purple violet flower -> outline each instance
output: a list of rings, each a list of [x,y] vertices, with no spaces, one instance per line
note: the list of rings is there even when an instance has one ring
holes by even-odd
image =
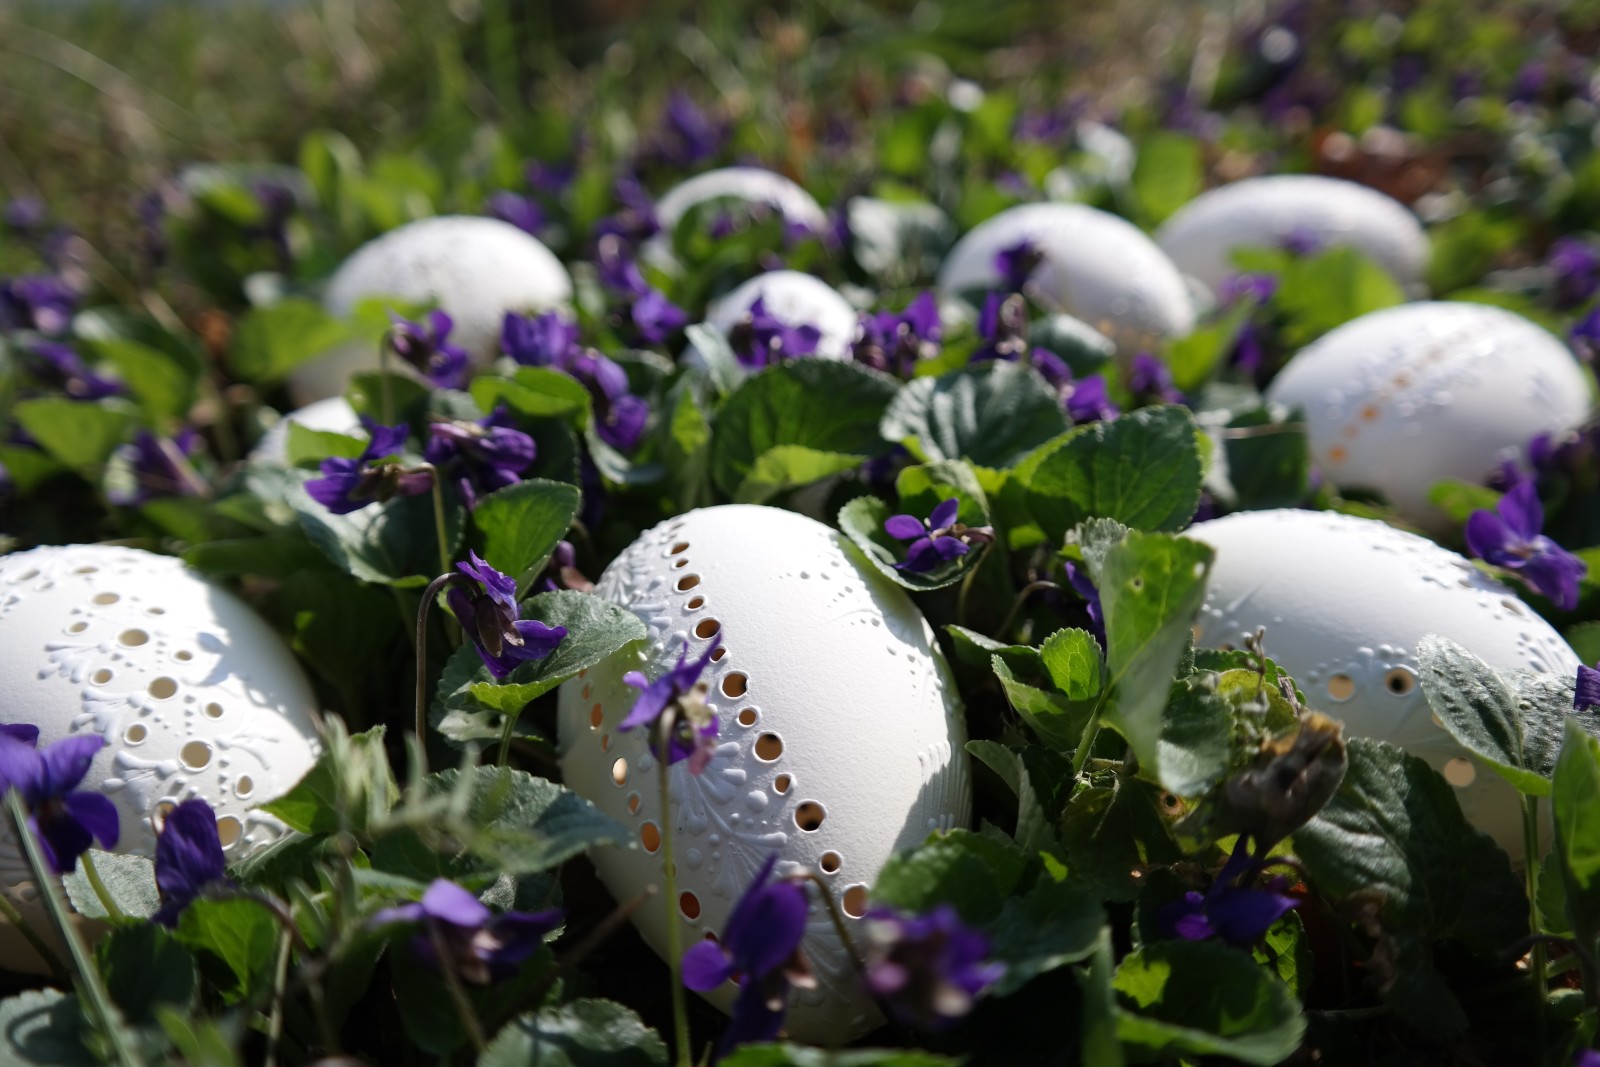
[[[897,540],[911,542],[905,561],[894,564],[895,568],[915,573],[928,573],[968,553],[972,542],[986,543],[993,540],[992,528],[984,527],[968,527],[958,521],[959,499],[952,497],[937,504],[927,521],[905,514],[891,516],[884,523],[884,531]]]
[[[1160,926],[1170,934],[1192,942],[1217,937],[1228,944],[1243,948],[1251,947],[1279,918],[1300,904],[1296,898],[1284,894],[1288,880],[1280,876],[1272,879],[1264,889],[1251,888],[1250,883],[1261,866],[1249,848],[1250,836],[1242,834],[1230,858],[1205,895],[1193,890],[1162,908],[1158,918]]]
[[[496,914],[468,891],[450,881],[438,878],[427,888],[420,901],[380,910],[368,923],[374,928],[399,924],[420,924],[424,927],[410,940],[411,951],[436,971],[447,968],[465,982],[484,986],[513,976],[520,966],[542,946],[545,936],[562,924],[562,913],[555,909],[533,913],[509,911]]]
[[[763,297],[758,297],[740,321],[734,324],[729,333],[729,342],[739,362],[747,368],[758,369],[791,359],[814,355],[822,332],[812,324],[789,325],[767,311]]]
[[[445,311],[433,310],[426,315],[426,326],[391,313],[392,326],[387,340],[394,352],[426,377],[435,388],[458,389],[464,386],[469,370],[469,358],[465,350],[448,342],[454,321]]]
[[[932,291],[924,291],[899,312],[862,313],[857,335],[852,344],[852,354],[855,361],[879,370],[909,378],[919,362],[937,356],[942,342],[942,325],[939,318],[937,301]]]
[[[197,797],[183,801],[167,813],[157,838],[154,865],[161,905],[151,918],[158,925],[174,928],[183,910],[210,886],[226,880],[226,861],[220,839],[215,812],[203,799]]]
[[[563,540],[558,542],[541,576],[535,584],[540,593],[565,589],[584,592],[592,591],[594,584],[576,566],[576,550],[571,542]]]
[[[718,154],[726,142],[728,130],[726,124],[716,122],[682,90],[674,90],[670,95],[663,111],[661,128],[644,153],[645,158],[678,168],[690,167]]]
[[[1073,381],[1061,390],[1067,414],[1074,423],[1082,423],[1115,419],[1120,413],[1118,406],[1111,400],[1106,379],[1097,375],[1093,375]]]
[[[81,734],[65,737],[42,749],[8,731],[0,733],[0,794],[15,787],[29,813],[28,823],[37,840],[47,864],[56,874],[70,874],[76,867],[77,859],[96,840],[106,849],[114,847],[120,835],[120,819],[112,801],[100,793],[76,790],[105,741],[100,735]]]
[[[1600,706],[1600,670],[1580,664],[1577,669],[1574,703],[1574,709],[1581,712],[1591,707]]]
[[[1087,629],[1099,642],[1104,649],[1106,642],[1103,609],[1099,590],[1087,573],[1086,569],[1069,560],[1062,562],[1069,586],[1085,601],[1085,608],[1089,622]]]
[[[48,213],[44,202],[37,197],[21,196],[8,201],[0,214],[0,224],[19,234],[30,235],[42,229],[47,221]]]
[[[687,662],[688,642],[680,651],[677,664],[652,682],[640,671],[627,672],[623,681],[641,691],[630,712],[618,726],[619,732],[628,732],[643,726],[651,727],[653,751],[659,751],[663,734],[667,745],[669,766],[687,758],[689,772],[695,776],[702,773],[714,755],[718,728],[715,712],[705,703],[709,685],[699,679],[721,643],[717,640],[710,643],[701,656],[692,662]]]
[[[25,349],[34,359],[30,364],[34,375],[44,384],[60,390],[73,399],[94,400],[125,394],[125,389],[119,381],[101,376],[91,369],[76,352],[64,345],[46,341],[39,341]]]
[[[1590,243],[1571,237],[1562,237],[1553,242],[1545,264],[1553,276],[1552,294],[1556,306],[1563,309],[1576,307],[1588,301],[1600,288],[1600,252]]]
[[[887,1003],[902,1020],[932,1031],[968,1013],[979,995],[1003,975],[1004,965],[986,961],[990,950],[988,938],[965,924],[952,906],[943,903],[926,915],[908,914],[885,908],[870,909],[865,916],[865,977],[868,988]]]
[[[1140,398],[1154,399],[1164,404],[1185,404],[1185,396],[1174,386],[1170,370],[1166,364],[1149,353],[1141,352],[1134,355],[1129,380],[1129,390]]]
[[[273,248],[281,271],[288,272],[293,264],[293,254],[289,242],[287,225],[297,206],[295,194],[292,189],[282,183],[270,179],[254,182],[251,191],[261,210],[261,221],[248,229],[250,235],[265,239]]]
[[[1278,243],[1281,248],[1296,257],[1303,258],[1316,255],[1324,248],[1325,242],[1318,232],[1302,225],[1293,227],[1281,237]]]
[[[0,733],[31,746],[36,746],[40,732],[37,726],[30,724],[0,724]]]
[[[159,436],[147,430],[140,430],[132,442],[119,450],[119,454],[131,468],[133,483],[131,487],[114,487],[107,490],[108,500],[120,506],[138,506],[150,500],[162,497],[203,495],[208,488],[187,460],[199,450],[200,438],[193,429],[185,427],[170,439]]]
[[[511,224],[536,238],[546,222],[543,210],[536,200],[503,190],[490,195],[486,207],[486,215]]]
[[[1579,356],[1586,362],[1593,362],[1596,354],[1600,352],[1600,306],[1596,306],[1570,327],[1569,338]]]
[[[1043,254],[1031,240],[1026,239],[1002,249],[995,255],[995,266],[1001,275],[1006,291],[1012,293],[1021,292],[1034,271],[1044,259]]]
[[[616,179],[613,187],[614,197],[618,204],[618,211],[598,222],[595,228],[596,235],[602,242],[608,237],[634,247],[662,231],[655,211],[653,199],[636,177],[625,173]]]
[[[529,316],[508,312],[503,319],[501,335],[501,349],[517,363],[524,365],[562,368],[578,345],[579,329],[576,323],[570,322],[555,310]]]
[[[385,503],[397,495],[416,495],[431,490],[434,473],[426,469],[409,469],[396,462],[381,462],[400,455],[409,433],[405,424],[385,427],[364,416],[362,421],[371,436],[368,445],[357,458],[329,457],[320,462],[321,477],[305,482],[306,493],[334,514],[348,514],[375,502]]]
[[[702,940],[684,954],[682,970],[684,986],[699,992],[711,992],[733,977],[741,986],[728,1023],[715,1050],[718,1059],[742,1043],[774,1040],[781,1028],[791,987],[809,988],[816,983],[800,945],[806,931],[808,905],[804,888],[790,879],[770,880],[778,855],[770,855],[733,909],[719,941]]]
[[[520,663],[543,659],[554,651],[568,631],[562,626],[551,627],[539,621],[519,619],[515,579],[495,569],[470,550],[470,562],[457,562],[457,569],[480,586],[471,592],[453,583],[446,594],[446,602],[491,674],[498,681],[503,681]]]
[[[423,457],[439,471],[456,473],[460,497],[469,509],[476,506],[478,495],[516,484],[536,457],[536,443],[530,435],[515,428],[503,405],[483,419],[476,421],[443,420],[431,423]]]
[[[645,400],[629,393],[626,372],[617,364],[594,349],[584,349],[577,344],[578,331],[552,311],[532,318],[508,312],[502,324],[501,348],[517,362],[526,365],[551,367],[570,375],[587,388],[593,401],[597,433],[604,442],[624,452],[634,449],[643,435],[649,413]]]
[[[1576,607],[1579,593],[1579,581],[1587,571],[1587,565],[1542,534],[1543,512],[1535,485],[1523,482],[1506,493],[1493,511],[1478,510],[1469,515],[1464,532],[1467,546],[1471,554],[1490,563],[1513,571],[1532,589],[1546,597],[1562,610],[1569,611]]]
[[[688,321],[688,315],[658,290],[651,288],[634,299],[629,311],[629,317],[640,338],[646,343],[652,345],[663,345],[674,335],[684,328]]]
[[[66,331],[71,322],[76,303],[76,296],[69,286],[59,278],[47,274],[0,279],[0,330],[31,330],[48,335],[57,335]]]

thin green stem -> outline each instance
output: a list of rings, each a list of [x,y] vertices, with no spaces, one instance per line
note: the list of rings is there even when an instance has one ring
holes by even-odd
[[[1524,843],[1525,881],[1529,905],[1530,930],[1536,935],[1542,932],[1543,927],[1537,898],[1538,852],[1538,797],[1523,795],[1522,800]],[[1548,997],[1547,948],[1542,939],[1533,942],[1530,967],[1535,986],[1537,1019],[1536,1038],[1536,1062],[1543,1062],[1546,1031],[1546,1002]]]
[[[838,936],[854,968],[860,976],[865,976],[865,966],[861,955],[846,925],[842,914],[833,898],[831,887],[814,871],[808,869],[803,877],[816,885]]]
[[[116,903],[102,879],[92,858],[92,851],[85,851],[81,857],[85,875],[101,905],[114,922],[120,922],[126,919],[126,915]]]
[[[506,713],[497,752],[496,765],[502,767],[508,765],[516,724],[520,716],[516,713]]]
[[[1004,640],[1006,633],[1028,597],[1034,592],[1046,589],[1060,589],[1057,583],[1042,579],[1033,581],[1020,590],[1014,599],[1007,614],[995,633],[998,639]]]
[[[1085,726],[1078,745],[1073,754],[1073,773],[1075,779],[1082,774],[1100,727],[1100,718],[1106,699],[1106,693],[1103,692]]]
[[[692,1067],[686,999],[681,970],[682,948],[679,922],[675,862],[673,851],[673,816],[670,799],[669,732],[664,730],[656,753],[661,807],[661,844],[665,905],[667,909],[667,954],[670,976],[675,1040],[679,1067]]]
[[[0,914],[16,928],[36,951],[58,981],[64,983],[68,980],[69,975],[58,955],[48,945],[16,909],[2,892],[0,894]]]
[[[283,1028],[283,1012],[289,962],[292,954],[293,941],[286,933],[281,936],[278,956],[274,973],[272,1009],[268,1020],[267,1045],[263,1067],[276,1067],[276,1055]]]
[[[451,956],[437,923],[430,921],[426,925],[437,958],[440,962],[439,972],[443,978],[461,1022],[476,1051],[481,1055],[486,1047],[486,1041],[473,1007],[455,970],[449,963]]]
[[[96,967],[80,937],[65,903],[58,880],[46,864],[28,823],[20,794],[14,789],[8,789],[5,800],[13,829],[46,907],[68,949],[77,978],[77,984],[89,1015],[108,1042],[114,1061],[122,1067],[142,1067],[142,1060],[127,1043],[120,1014],[109,997]]]
[[[380,343],[380,403],[383,425],[388,426],[394,425],[395,415],[392,385],[390,380],[389,363],[392,347],[390,334],[386,333]]]
[[[967,625],[967,616],[971,590],[977,575],[987,560],[988,553],[986,548],[984,554],[964,577],[959,588],[957,603],[957,623],[963,626]]]
[[[435,529],[438,547],[441,574],[453,571],[450,547],[446,531],[445,509],[439,472],[429,464],[422,464],[430,473]]]
[[[446,566],[446,571],[434,579],[425,590],[417,614],[415,636],[416,671],[415,682],[415,727],[418,744],[418,756],[422,773],[426,774],[427,684],[426,650],[427,646],[427,621],[431,607],[439,594],[448,585],[457,580],[457,575]]]

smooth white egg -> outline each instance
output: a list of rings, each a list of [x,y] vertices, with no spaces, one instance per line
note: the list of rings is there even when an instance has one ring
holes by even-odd
[[[1425,302],[1376,311],[1340,326],[1294,356],[1266,391],[1268,401],[1304,411],[1313,459],[1337,487],[1380,491],[1404,518],[1437,529],[1445,518],[1427,500],[1430,488],[1443,478],[1482,482],[1503,459],[1518,455],[1538,433],[1562,433],[1583,423],[1591,407],[1589,380],[1566,346],[1540,327],[1505,309],[1471,303]]]
[[[545,245],[517,227],[497,219],[467,216],[444,216],[411,222],[366,243],[346,260],[328,282],[323,303],[334,316],[349,316],[364,299],[388,296],[407,303],[437,306],[454,319],[450,341],[464,348],[477,366],[486,366],[495,357],[503,318],[507,312],[532,313],[567,307],[574,291],[566,268]],[[379,368],[377,346],[347,346],[295,369],[290,378],[290,388],[299,404],[342,394],[351,374]]]
[[[706,319],[727,334],[742,320],[757,300],[762,300],[765,311],[787,326],[813,325],[821,332],[815,355],[824,358],[842,360],[849,358],[850,345],[858,326],[858,313],[841,294],[816,277],[797,271],[783,270],[764,273],[748,280],[711,305]]]
[[[1378,262],[1408,291],[1423,288],[1430,252],[1428,237],[1411,211],[1398,201],[1370,187],[1340,179],[1315,175],[1275,175],[1245,179],[1208,191],[1183,206],[1158,229],[1154,239],[1180,269],[1215,291],[1228,276],[1239,272],[1230,259],[1236,249],[1259,246],[1274,247],[1295,236],[1306,235],[1322,247],[1351,246]]]
[[[1476,763],[1433,719],[1418,680],[1417,646],[1428,633],[1448,638],[1497,669],[1573,674],[1580,660],[1559,634],[1505,586],[1489,578],[1463,557],[1427,539],[1373,520],[1302,509],[1244,512],[1193,526],[1187,534],[1213,547],[1217,553],[1198,627],[1198,644],[1207,647],[1239,646],[1264,626],[1266,654],[1292,674],[1312,707],[1345,722],[1347,736],[1367,736],[1396,743],[1442,772],[1455,787],[1466,816],[1516,858],[1522,856],[1522,812],[1514,789],[1493,771]]]
[[[668,190],[655,202],[655,211],[663,230],[668,234],[689,211],[701,204],[721,198],[731,198],[766,205],[781,214],[786,221],[803,225],[817,232],[825,230],[828,224],[826,213],[814,198],[800,186],[783,175],[763,168],[743,166],[717,169],[694,176]]]
[[[287,453],[289,426],[292,422],[312,430],[345,434],[365,434],[359,416],[343,396],[335,396],[309,404],[286,414],[265,432],[249,456],[251,462],[281,464],[287,462]]]
[[[242,599],[191,571],[178,559],[129,548],[95,545],[43,547],[0,558],[0,702],[6,722],[36,724],[41,747],[72,735],[95,734],[106,741],[79,788],[103,792],[114,802],[120,818],[120,838],[114,851],[153,857],[158,822],[167,807],[193,796],[206,800],[217,813],[219,835],[230,863],[281,836],[283,824],[256,807],[285,793],[310,769],[318,753],[315,700],[310,684],[282,639]],[[0,832],[0,889],[17,908],[47,927],[32,879],[11,835]],[[23,958],[0,958],[0,967],[38,968],[30,949]]]
[[[606,570],[595,592],[634,611],[650,628],[647,648],[624,651],[563,686],[560,696],[560,756],[566,783],[637,834],[634,849],[606,848],[590,854],[604,882],[620,901],[661,880],[659,777],[644,731],[616,732],[637,694],[621,680],[632,669],[654,678],[673,665],[686,643],[692,658],[719,640],[724,652],[705,673],[719,726],[717,755],[698,778],[681,762],[670,770],[679,894],[676,914],[685,947],[722,930],[735,903],[768,855],[779,853],[778,872],[819,871],[851,923],[865,911],[868,891],[889,856],[970,819],[970,791],[959,697],[932,630],[905,593],[860,559],[838,532],[804,516],[764,506],[728,505],[693,511],[648,530]],[[880,1017],[859,982],[823,906],[814,900],[804,947],[817,972],[819,988],[794,993],[787,1027],[798,1040],[836,1044],[868,1031]],[[642,936],[657,952],[665,953],[667,915],[658,900],[633,915]],[[726,1011],[737,992],[731,982],[707,997]]]
[[[1079,318],[1116,341],[1120,350],[1129,353],[1164,339],[1189,334],[1195,323],[1194,307],[1180,272],[1148,236],[1124,219],[1084,205],[1069,203],[1036,203],[1011,208],[982,223],[962,237],[949,252],[939,272],[938,287],[946,297],[1000,286],[1004,280],[995,260],[1000,251],[1030,240],[1043,258],[1028,282],[1034,295],[1053,310]]]

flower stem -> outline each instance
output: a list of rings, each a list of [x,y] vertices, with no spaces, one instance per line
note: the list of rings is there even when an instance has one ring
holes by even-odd
[[[292,953],[293,942],[286,932],[280,938],[279,951],[274,974],[272,1007],[268,1022],[266,1054],[264,1060],[264,1067],[276,1067],[276,1054],[283,1027],[283,1011],[289,964]]]
[[[391,333],[387,331],[380,342],[380,402],[383,426],[393,426],[395,414],[392,388],[389,371],[389,361],[391,353]]]
[[[987,559],[988,553],[985,549],[983,555],[967,573],[960,584],[957,600],[957,622],[964,627],[967,623],[967,613],[971,590],[977,576]]]
[[[448,989],[458,1015],[476,1051],[481,1055],[486,1047],[486,1042],[474,1010],[457,973],[449,963],[451,957],[437,924],[430,920],[426,925],[437,958],[440,962],[439,971]]]
[[[418,756],[422,773],[426,774],[427,682],[426,658],[427,640],[427,620],[432,604],[445,587],[456,579],[456,575],[446,567],[446,572],[434,579],[425,590],[418,610],[415,637],[416,667],[415,690],[415,728],[418,745]]]
[[[127,917],[115,901],[103,881],[92,858],[92,849],[83,853],[81,857],[85,875],[98,900],[114,923],[124,921]]]
[[[1538,935],[1543,931],[1537,896],[1538,864],[1537,860],[1538,840],[1537,797],[1524,795],[1522,799],[1524,842],[1525,884],[1528,897],[1531,933]],[[1548,996],[1547,949],[1545,942],[1541,939],[1533,942],[1530,964],[1535,987],[1537,1018],[1536,1040],[1537,1062],[1543,1062],[1546,1031],[1546,1003]]]
[[[30,830],[20,794],[14,788],[6,791],[5,802],[12,826],[41,896],[67,948],[77,975],[77,985],[89,1015],[108,1043],[114,1062],[124,1067],[142,1067],[142,1061],[127,1042],[120,1014],[112,1002],[67,909],[58,880],[46,865],[36,840]]]
[[[851,936],[833,896],[830,886],[814,871],[808,869],[803,877],[816,885],[841,943],[858,975],[865,977],[865,967],[862,957]]]
[[[441,482],[438,471],[429,464],[422,464],[430,473],[436,539],[437,539],[441,573],[452,572],[452,560],[446,532],[445,509],[443,500]]]
[[[995,632],[995,636],[1000,640],[1005,640],[1005,636],[1010,626],[1028,598],[1034,592],[1046,589],[1060,589],[1057,583],[1041,579],[1031,582],[1018,592],[1005,618]]]
[[[667,911],[667,958],[670,974],[675,1040],[679,1067],[692,1067],[685,989],[682,982],[682,955],[681,932],[677,913],[678,905],[675,862],[673,851],[673,819],[670,800],[669,735],[664,731],[656,753],[661,805],[661,845],[665,904]]]
[[[0,915],[16,927],[50,969],[53,976],[59,981],[64,983],[70,977],[64,965],[56,954],[16,909],[3,893],[0,893]]]

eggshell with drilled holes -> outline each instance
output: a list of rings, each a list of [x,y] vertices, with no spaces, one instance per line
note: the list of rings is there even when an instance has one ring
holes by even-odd
[[[333,315],[347,317],[367,298],[390,297],[409,304],[436,306],[453,317],[451,342],[462,347],[477,366],[486,366],[496,355],[503,316],[508,312],[531,313],[566,307],[572,298],[572,282],[564,266],[542,242],[509,223],[486,217],[446,216],[410,222],[369,242],[353,253],[330,279],[324,294],[324,305]],[[290,376],[290,390],[301,404],[342,394],[351,374],[379,368],[376,345],[351,345],[297,368]]]
[[[1043,258],[1030,277],[1029,292],[1053,311],[1074,315],[1115,340],[1121,350],[1131,352],[1165,338],[1182,336],[1193,330],[1195,311],[1182,276],[1166,255],[1141,231],[1122,218],[1077,203],[1038,203],[1011,208],[982,223],[961,238],[948,254],[938,276],[938,287],[947,296],[1000,287],[1004,279],[996,263],[997,254],[1028,239]]]
[[[1369,187],[1340,179],[1314,175],[1273,175],[1242,180],[1205,193],[1186,204],[1159,228],[1154,239],[1180,269],[1215,291],[1227,277],[1238,272],[1230,257],[1235,248],[1280,246],[1288,239],[1305,236],[1321,247],[1350,246],[1376,261],[1407,289],[1422,288],[1430,251],[1428,239],[1416,217],[1400,202]]]
[[[107,740],[79,788],[104,792],[115,804],[121,823],[116,851],[153,857],[157,821],[167,806],[191,797],[203,798],[216,810],[220,837],[230,863],[281,836],[283,825],[255,807],[288,791],[311,768],[318,751],[313,690],[284,642],[245,602],[190,570],[178,559],[123,547],[78,545],[40,548],[0,558],[0,704],[5,722],[37,724],[41,747],[72,735],[96,734]],[[11,902],[46,926],[33,881],[11,835],[0,833],[0,889]],[[37,970],[39,963],[29,950],[0,959],[0,966]]]
[[[784,270],[765,273],[748,280],[714,303],[708,311],[707,320],[727,334],[735,327],[758,299],[762,300],[765,311],[788,326],[813,325],[821,332],[815,355],[824,358],[842,360],[848,358],[850,345],[858,325],[858,313],[838,292],[816,277],[801,272]]]
[[[335,396],[307,405],[286,414],[268,429],[248,456],[252,462],[284,464],[287,460],[289,424],[294,423],[313,430],[351,435],[364,433],[359,416],[343,396]]]
[[[855,557],[840,534],[810,518],[774,508],[734,504],[693,511],[647,531],[606,570],[595,592],[634,611],[650,628],[647,647],[618,654],[564,685],[560,695],[561,762],[567,784],[634,831],[636,847],[599,849],[591,857],[613,896],[622,901],[661,881],[661,810],[657,766],[643,731],[617,732],[637,693],[621,680],[630,669],[658,678],[687,644],[691,659],[719,640],[724,651],[704,674],[719,726],[717,755],[698,778],[682,762],[670,768],[679,897],[673,912],[686,945],[723,930],[732,908],[768,855],[779,854],[779,872],[818,871],[853,926],[884,861],[940,830],[967,824],[970,794],[959,698],[932,631],[905,593]],[[857,980],[823,906],[814,901],[804,947],[817,971],[819,988],[795,992],[787,1028],[799,1040],[840,1044],[874,1026],[880,1018]],[[665,953],[667,915],[657,899],[633,915],[639,930],[656,951]],[[707,997],[726,1011],[737,991],[730,982]]]
[[[1475,762],[1433,719],[1418,680],[1417,645],[1429,633],[1445,636],[1497,669],[1573,674],[1580,660],[1558,633],[1505,586],[1485,576],[1467,560],[1429,540],[1375,520],[1301,510],[1244,512],[1193,526],[1187,535],[1215,547],[1217,555],[1197,630],[1200,645],[1243,647],[1248,636],[1265,626],[1265,652],[1294,676],[1310,706],[1344,721],[1347,735],[1390,740],[1427,761],[1454,785],[1466,816],[1516,858],[1522,855],[1521,807],[1514,789],[1490,769]]]
[[[1545,330],[1505,309],[1466,303],[1426,302],[1378,310],[1339,327],[1293,357],[1266,391],[1270,402],[1304,410],[1313,458],[1324,474],[1339,487],[1380,491],[1405,518],[1437,529],[1445,519],[1428,501],[1429,488],[1444,478],[1481,482],[1505,458],[1516,455],[1539,433],[1561,433],[1582,424],[1591,406],[1588,380],[1568,348]]]

